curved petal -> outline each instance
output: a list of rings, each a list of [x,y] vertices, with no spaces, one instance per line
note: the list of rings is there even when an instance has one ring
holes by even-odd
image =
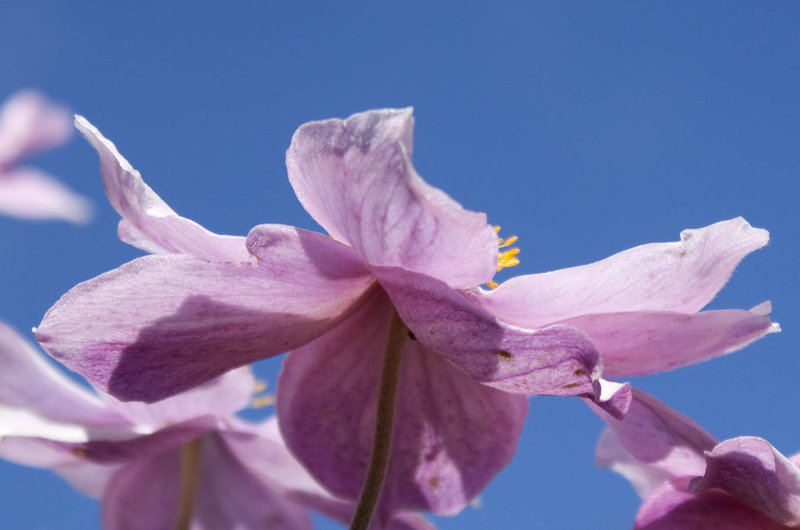
[[[0,436],[15,435],[35,435],[39,433],[26,429],[15,431],[12,427],[13,423],[7,416],[13,412],[21,420],[24,415],[31,420],[17,425],[28,425],[38,417],[40,422],[48,423],[75,424],[74,428],[109,426],[123,426],[129,424],[122,417],[112,411],[92,393],[76,384],[46,361],[32,345],[5,323],[0,322],[0,401],[0,417],[5,418],[0,424]]]
[[[301,247],[304,241],[284,232],[271,245],[257,250],[258,261],[243,263],[214,263],[183,255],[146,256],[77,286],[62,297],[47,313],[37,331],[37,339],[47,351],[100,388],[123,400],[155,401],[194,387],[229,370],[301,345],[324,333],[344,317],[374,282],[360,264],[338,250],[347,248],[328,239],[333,249],[321,245]]]
[[[606,428],[602,433],[596,447],[595,458],[595,463],[597,467],[607,468],[625,477],[631,484],[641,498],[646,499],[649,494],[666,481],[672,478],[672,474],[656,467],[643,463],[631,454],[626,448],[612,429]]]
[[[109,406],[136,424],[156,429],[202,416],[209,415],[218,418],[226,418],[247,407],[252,398],[255,380],[250,368],[246,366],[226,373],[219,377],[194,388],[163,400],[149,404],[138,402],[121,402],[108,395],[104,396]]]
[[[800,470],[784,456],[777,451],[764,439],[753,437],[740,437],[724,441],[706,453],[707,465],[705,475],[692,481],[689,489],[694,493],[700,493],[714,488],[726,491],[739,500],[749,505],[771,519],[785,525],[794,527],[800,525]]]
[[[579,395],[596,395],[595,383],[599,370],[597,351],[591,341],[579,330],[566,326],[554,326],[538,330],[524,329],[508,325],[469,303],[461,294],[437,279],[396,268],[384,268],[374,271],[380,282],[391,298],[400,316],[422,344],[441,355],[480,382],[509,392],[530,394],[572,396]]]
[[[102,463],[93,462],[83,458],[66,446],[52,445],[51,440],[18,436],[8,436],[0,438],[0,458],[23,465],[48,469],[58,474],[82,493],[98,499],[114,472],[120,467],[116,464]]]
[[[650,496],[640,510],[636,519],[635,530],[779,530],[787,528],[768,519],[761,514],[727,494],[719,491],[710,491],[700,496],[695,496],[675,488],[671,483],[666,482]]]
[[[22,91],[9,98],[0,110],[0,171],[13,165],[25,156],[60,145],[68,139],[72,131],[70,125],[70,114],[65,108],[50,103],[40,93],[33,91]]]
[[[400,267],[439,278],[454,287],[471,287],[491,280],[497,265],[498,247],[496,234],[487,223],[485,215],[466,210],[443,192],[425,183],[414,170],[410,160],[413,123],[412,108],[368,111],[354,115],[345,120],[334,119],[308,123],[297,129],[287,154],[287,165],[290,181],[298,198],[312,217],[336,239],[349,243],[371,265]]]
[[[698,229],[682,231],[680,242],[647,244],[627,250],[596,263],[540,274],[514,277],[491,291],[476,290],[471,297],[483,308],[509,323],[526,327],[538,327],[582,315],[637,311],[665,311],[685,313],[696,313],[711,300],[727,281],[738,263],[749,253],[766,245],[770,236],[766,230],[753,228],[741,217]]]
[[[0,212],[15,217],[34,220],[59,219],[79,224],[88,222],[92,214],[92,209],[89,201],[71,190],[52,177],[40,171],[29,168],[21,168],[13,170],[6,174],[0,173]]]
[[[193,221],[180,216],[165,203],[143,180],[140,174],[117,150],[114,144],[108,140],[90,123],[83,116],[75,116],[75,125],[98,152],[100,159],[100,168],[106,193],[113,207],[123,218],[119,231],[120,238],[125,242],[150,253],[171,253],[186,254],[213,261],[244,261],[250,258],[242,237],[218,235],[209,231]]]
[[[527,398],[502,392],[479,384],[410,336],[402,352],[391,454],[381,502],[380,518],[385,525],[395,512],[403,510],[427,510],[447,514],[456,513],[481,491],[512,457],[527,409]],[[290,353],[285,362],[278,383],[277,410],[282,432],[289,447],[319,481],[338,496],[354,500],[359,494],[369,460],[374,433],[378,388],[392,309],[384,294],[379,292],[345,321],[316,341]]]
[[[627,451],[643,464],[652,465],[655,471],[662,472],[672,477],[696,476],[702,475],[705,468],[704,451],[713,448],[718,441],[691,419],[677,412],[651,396],[633,388],[633,398],[627,415],[622,419],[616,419],[588,400],[587,404],[614,432],[616,436]]]
[[[779,326],[770,322],[768,312],[737,310],[718,310],[691,314],[656,312],[611,313],[588,315],[560,322],[581,330],[589,336],[596,346],[602,359],[604,375],[611,377],[628,377],[652,374],[700,362],[735,351],[771,332],[779,331]]]

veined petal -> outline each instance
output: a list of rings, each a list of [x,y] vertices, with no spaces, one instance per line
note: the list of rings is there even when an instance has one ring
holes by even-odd
[[[47,351],[100,388],[123,400],[156,401],[196,386],[234,368],[283,352],[312,340],[335,325],[374,283],[357,261],[349,261],[343,253],[318,246],[310,246],[297,251],[302,241],[285,234],[284,238],[258,254],[259,261],[240,263],[214,263],[184,255],[145,256],[77,286],[62,297],[46,314],[37,332],[37,338]]]
[[[670,482],[665,482],[648,498],[640,510],[636,519],[635,530],[786,530],[785,526],[775,522],[726,493],[719,491],[710,491],[700,496],[696,496],[676,487]]]
[[[11,435],[46,436],[46,430],[29,429],[36,422],[82,431],[84,427],[125,426],[129,423],[122,417],[111,410],[93,394],[72,381],[47,362],[31,344],[7,325],[0,322],[0,402],[0,415],[6,419],[0,423],[0,437]],[[13,413],[19,422],[11,421],[8,415]],[[23,421],[23,416],[27,417],[29,421]],[[14,424],[21,429],[14,429]]]
[[[779,327],[771,322],[763,304],[753,311],[739,310],[719,310],[688,314],[668,312],[635,312],[594,314],[567,320],[559,323],[582,330],[591,338],[598,350],[603,363],[603,374],[610,377],[626,377],[646,375],[673,369],[707,360],[717,356],[733,352],[771,332],[779,331]]]
[[[616,419],[589,400],[585,400],[589,407],[603,419],[614,432],[619,441],[630,454],[641,462],[670,477],[701,476],[705,468],[704,451],[713,448],[718,441],[691,419],[677,412],[651,396],[633,388],[633,398],[627,415],[622,419]]]
[[[334,119],[304,124],[296,131],[287,154],[287,165],[290,181],[300,201],[312,217],[335,238],[351,245],[371,265],[400,267],[439,278],[453,287],[470,287],[490,281],[496,271],[498,247],[496,234],[487,223],[485,215],[466,210],[442,191],[425,183],[414,170],[410,162],[413,124],[412,109],[377,110],[356,114],[345,120]]]
[[[29,168],[18,168],[4,174],[0,171],[0,212],[12,216],[25,219],[39,220],[48,219],[58,219],[80,224],[88,222],[91,217],[92,209],[88,200],[72,191],[52,177],[40,171]]]
[[[169,253],[186,254],[213,261],[244,261],[250,258],[242,237],[219,235],[211,232],[193,221],[180,216],[165,203],[143,180],[140,174],[94,126],[81,116],[75,116],[75,125],[98,152],[100,159],[100,168],[106,193],[114,209],[123,217],[118,232],[123,241],[151,253]]]
[[[473,299],[486,310],[511,324],[534,328],[582,315],[638,311],[667,311],[685,313],[696,313],[711,300],[727,281],[738,263],[749,253],[766,245],[770,236],[766,230],[753,228],[741,217],[698,229],[682,231],[680,242],[646,244],[622,252],[596,263],[539,274],[514,277],[490,292],[481,290],[472,293]]]
[[[396,268],[381,268],[374,271],[380,282],[391,298],[400,316],[420,342],[462,369],[479,382],[510,392],[527,394],[572,396],[596,394],[595,382],[599,375],[598,357],[594,345],[581,331],[568,326],[553,326],[538,330],[531,330],[508,325],[470,303],[461,294],[437,279]]]
[[[706,453],[707,465],[705,475],[692,481],[689,489],[694,493],[700,493],[712,489],[719,489],[729,493],[739,500],[749,505],[776,522],[793,527],[800,525],[800,469],[775,449],[764,439],[753,437],[740,437],[724,441]]]
[[[22,158],[43,150],[62,144],[68,139],[72,131],[70,125],[70,114],[65,108],[48,102],[42,95],[34,91],[22,91],[11,97],[0,110],[0,171],[15,164]]]
[[[409,336],[402,352],[390,461],[379,511],[379,522],[386,525],[394,513],[404,510],[427,510],[447,514],[458,513],[507,464],[513,454],[527,409],[527,399],[481,385]],[[385,352],[392,309],[385,295],[378,291],[372,300],[327,334],[312,343],[290,353],[283,366],[278,385],[277,410],[282,432],[289,447],[319,481],[336,495],[354,500],[360,491],[368,464],[374,435],[379,379]]]

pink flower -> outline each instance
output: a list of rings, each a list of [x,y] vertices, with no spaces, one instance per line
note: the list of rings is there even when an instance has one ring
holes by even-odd
[[[620,417],[630,401],[630,387],[601,384],[599,354],[615,376],[640,375],[688,364],[736,349],[772,330],[765,310],[696,312],[720,289],[743,256],[766,243],[767,234],[738,219],[688,233],[680,243],[645,245],[586,267],[512,279],[491,292],[483,289],[501,265],[513,263],[513,257],[499,249],[497,236],[484,215],[468,211],[419,177],[410,163],[413,118],[407,109],[364,112],[346,119],[307,123],[297,131],[287,154],[289,178],[302,205],[332,237],[282,225],[258,225],[246,238],[215,235],[169,209],[107,139],[80,117],[76,123],[99,152],[104,183],[110,201],[122,216],[118,232],[123,240],[156,255],[140,258],[72,289],[45,316],[36,336],[48,352],[120,398],[153,400],[190,388],[237,366],[290,350],[279,383],[278,416],[288,444],[319,481],[340,497],[355,498],[361,488],[373,441],[380,375],[389,337],[402,345],[389,470],[382,494],[382,519],[397,510],[428,510],[451,515],[465,506],[512,457],[527,408],[526,395],[589,396]]]
[[[122,403],[109,396],[92,394],[73,383],[43,360],[25,340],[0,322],[0,456],[27,465],[52,469],[84,493],[102,499],[102,527],[108,529],[146,529],[175,528],[178,518],[184,516],[194,529],[240,528],[311,529],[310,507],[347,523],[354,506],[334,498],[314,482],[286,449],[274,418],[255,425],[237,419],[233,413],[249,405],[255,384],[248,368],[238,369],[198,388],[154,404]],[[403,514],[389,524],[392,530],[431,529],[429,524],[417,516]]]
[[[796,528],[800,523],[800,454],[788,459],[761,438],[741,437],[719,442],[692,420],[673,410],[647,394],[634,389],[634,397],[628,415],[623,419],[616,419],[594,406],[595,411],[609,424],[597,446],[597,464],[603,467],[608,467],[628,478],[644,500],[634,523],[637,530],[693,530],[706,528],[737,530]]]
[[[22,159],[35,153],[55,147],[65,142],[71,133],[70,114],[63,108],[50,104],[40,95],[34,92],[20,92],[8,100],[0,110],[0,213],[27,219],[61,219],[77,223],[85,223],[90,219],[91,211],[88,201],[41,171],[17,165]]]

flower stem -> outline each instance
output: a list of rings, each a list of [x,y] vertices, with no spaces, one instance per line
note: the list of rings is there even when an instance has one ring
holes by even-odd
[[[189,530],[194,512],[199,482],[198,480],[202,438],[198,438],[186,444],[181,448],[180,463],[180,476],[177,518],[174,527],[175,530]]]
[[[390,455],[393,419],[402,349],[409,330],[394,310],[393,312],[381,376],[375,430],[371,459],[359,500],[349,530],[367,530],[369,526],[382,489]]]

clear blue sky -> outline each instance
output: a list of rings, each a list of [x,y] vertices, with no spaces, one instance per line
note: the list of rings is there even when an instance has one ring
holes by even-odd
[[[680,231],[740,215],[772,232],[771,244],[747,258],[710,307],[750,307],[770,298],[783,330],[736,354],[693,367],[637,380],[633,383],[694,418],[720,438],[744,434],[764,436],[786,454],[800,450],[797,385],[800,315],[798,198],[800,194],[800,2],[530,2],[508,3],[431,2],[227,3],[197,1],[147,7],[147,2],[46,2],[10,0],[0,3],[0,99],[25,86],[38,88],[89,118],[143,174],[147,182],[177,211],[220,233],[245,234],[256,223],[277,222],[317,228],[296,201],[286,178],[284,154],[294,129],[301,123],[376,107],[413,105],[416,109],[415,164],[420,174],[470,208],[487,212],[491,222],[520,237],[522,264],[511,272],[529,273],[585,263],[643,242],[676,240]],[[516,458],[483,494],[483,506],[436,522],[443,529],[614,529],[628,527],[639,503],[631,487],[617,475],[593,468],[593,450],[602,425],[578,400],[536,398]],[[27,332],[62,293],[78,282],[115,267],[140,254],[116,239],[117,215],[103,198],[95,152],[77,136],[66,146],[35,161],[95,201],[97,216],[87,228],[0,219],[0,317]],[[54,476],[1,462],[0,507],[5,529],[96,528],[99,508]],[[273,381],[279,361],[258,367],[262,376]]]

